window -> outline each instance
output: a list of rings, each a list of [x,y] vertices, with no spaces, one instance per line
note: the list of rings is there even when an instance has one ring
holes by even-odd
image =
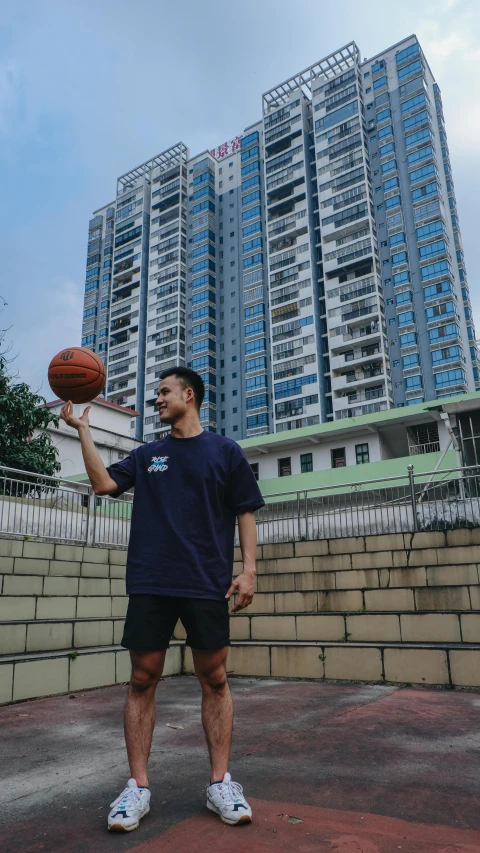
[[[396,253],[392,255],[392,265],[397,265],[408,262],[408,258],[407,253],[406,251],[402,251]]]
[[[407,161],[409,166],[429,157],[433,154],[433,149],[431,145],[428,145],[424,147],[413,152],[407,156]]]
[[[393,278],[393,282],[395,287],[401,284],[408,283],[410,280],[410,275],[408,269],[407,271],[403,271],[394,275]]]
[[[345,448],[339,448],[331,450],[331,467],[334,468],[345,467],[346,463]]]
[[[381,122],[389,118],[391,114],[391,110],[387,108],[380,111],[376,116],[377,122]]]
[[[456,315],[455,306],[453,302],[445,302],[426,308],[426,312],[427,322],[429,322],[440,316],[452,316]]]
[[[434,366],[441,364],[445,364],[452,361],[463,360],[463,350],[458,346],[451,346],[449,347],[443,348],[432,352],[432,362]],[[472,358],[476,358],[476,352],[475,348],[471,347],[470,350]]]
[[[387,125],[387,126],[378,131],[378,138],[379,140],[385,138],[393,134],[393,129],[391,125]]]
[[[300,459],[301,473],[307,473],[313,471],[313,457],[312,453],[306,453],[300,455]]]
[[[398,306],[402,305],[406,303],[412,303],[412,292],[408,290],[400,293],[396,295],[396,305]]]
[[[390,160],[383,164],[381,168],[382,174],[385,174],[391,171],[392,171],[396,170],[397,166],[395,158],[394,160]]]
[[[389,153],[394,151],[394,144],[395,143],[391,142],[384,145],[379,148],[379,152],[381,157],[385,156]]]
[[[417,59],[398,70],[398,79],[400,80],[405,77],[410,75],[422,69],[422,64],[420,59]]]
[[[459,384],[464,384],[466,381],[466,373],[461,369],[457,369],[455,370],[448,370],[435,374],[435,387],[440,388],[447,387]]]
[[[287,458],[282,458],[278,460],[278,477],[291,476],[291,457],[285,457]]]
[[[390,236],[389,241],[390,247],[393,247],[399,244],[401,244],[405,242],[405,234],[402,232]]]
[[[398,52],[396,55],[396,61],[397,65],[401,64],[401,63],[409,58],[409,57],[419,53],[419,44],[416,42],[411,45],[403,50]]]
[[[401,108],[402,114],[424,104],[427,102],[427,98],[424,92],[414,96],[401,104]]]
[[[395,196],[389,198],[385,200],[385,205],[386,209],[390,209],[400,205],[401,203],[400,197],[399,195],[395,195]]]
[[[409,324],[414,323],[414,311],[408,311],[398,315],[398,325],[400,326]]]
[[[408,391],[420,389],[424,386],[423,385],[422,376],[419,374],[413,376],[407,377],[405,381],[406,390]]]
[[[419,253],[421,261],[422,260],[429,257],[444,253],[447,247],[445,240],[440,240],[434,241],[420,248]]]
[[[369,447],[368,443],[364,443],[355,445],[356,464],[362,464],[369,463]]]
[[[257,428],[256,427],[268,425],[268,413],[265,412],[247,417],[247,429]]]
[[[257,462],[255,463],[250,463],[250,466],[254,475],[255,478],[258,482],[259,478],[259,463]]]
[[[433,277],[440,276],[446,274],[451,274],[451,268],[447,260],[442,260],[426,266],[421,269],[421,275],[423,282]]]
[[[416,343],[416,332],[411,332],[401,335],[399,339],[400,347],[405,347],[417,344]]]
[[[419,357],[418,353],[414,353],[406,356],[402,358],[403,369],[408,369],[419,366]]]
[[[398,176],[394,176],[396,177],[391,178],[385,182],[384,181],[383,188],[384,192],[387,192],[399,186]]]

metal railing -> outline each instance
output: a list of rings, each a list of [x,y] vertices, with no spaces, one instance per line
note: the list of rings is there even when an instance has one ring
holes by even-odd
[[[256,512],[258,544],[391,533],[439,530],[480,526],[480,466],[441,469],[436,471],[415,473],[413,465],[409,464],[404,475],[353,483],[321,486],[313,489],[265,495],[265,506]],[[0,466],[0,535],[24,538],[29,537],[88,545],[127,547],[129,540],[133,493],[126,493],[119,498],[96,496],[89,484],[29,473]]]
[[[90,484],[37,474],[0,466],[0,534],[23,538],[32,536],[37,539],[46,539],[78,544],[126,546],[129,538],[133,493],[126,493],[119,498],[96,496]]]

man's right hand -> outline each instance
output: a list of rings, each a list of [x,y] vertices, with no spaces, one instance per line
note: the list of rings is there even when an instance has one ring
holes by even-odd
[[[91,406],[87,407],[80,418],[75,417],[73,414],[73,405],[71,401],[69,401],[61,408],[60,416],[68,425],[77,429],[77,430],[89,425],[88,416]]]

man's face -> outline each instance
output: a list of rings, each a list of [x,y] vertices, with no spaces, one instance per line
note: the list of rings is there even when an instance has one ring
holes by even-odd
[[[160,382],[156,404],[161,421],[168,424],[173,424],[181,418],[186,413],[188,406],[188,402],[193,396],[193,390],[189,388],[184,389],[176,376],[170,375]]]

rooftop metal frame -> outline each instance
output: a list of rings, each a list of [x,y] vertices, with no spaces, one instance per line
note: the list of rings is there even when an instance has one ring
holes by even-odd
[[[186,163],[189,158],[189,151],[187,147],[183,142],[179,142],[163,152],[155,156],[121,176],[117,180],[117,194],[122,192],[126,185],[139,179],[139,178],[149,174],[157,168],[164,171],[183,162]]]
[[[328,56],[320,60],[269,91],[263,94],[262,98],[263,108],[263,114],[266,115],[276,108],[288,103],[290,94],[300,88],[306,98],[311,98],[313,81],[319,78],[326,80],[330,79],[347,70],[360,62],[361,57],[359,49],[354,40]]]

